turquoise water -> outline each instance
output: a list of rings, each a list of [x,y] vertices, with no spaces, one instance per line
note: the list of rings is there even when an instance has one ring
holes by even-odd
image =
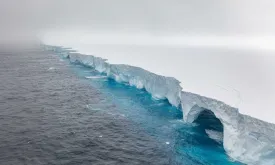
[[[186,165],[239,165],[240,163],[232,161],[226,154],[222,146],[222,142],[209,138],[205,130],[213,130],[222,134],[222,126],[220,122],[213,114],[206,112],[200,116],[194,124],[187,124],[182,121],[182,111],[170,105],[167,100],[155,100],[144,90],[140,90],[127,84],[120,84],[111,79],[109,79],[91,68],[76,64],[70,64],[71,69],[82,79],[83,79],[93,87],[97,89],[107,98],[108,102],[112,102],[116,106],[116,111],[111,111],[121,117],[130,121],[137,127],[143,130],[157,141],[161,147],[165,148],[166,153],[170,159],[169,164]],[[108,111],[108,108],[102,111]]]
[[[222,131],[222,125],[208,110],[201,114],[194,124],[185,124],[182,120],[182,111],[171,106],[167,100],[154,100],[146,91],[137,89],[126,84],[119,84],[94,70],[80,65],[71,64],[69,60],[63,59],[51,52],[39,50],[16,52],[12,49],[7,52],[0,52],[0,89],[1,93],[0,98],[0,164],[7,165],[136,165],[234,165],[239,163],[232,162],[224,152],[221,139]],[[212,138],[208,137],[206,130]]]

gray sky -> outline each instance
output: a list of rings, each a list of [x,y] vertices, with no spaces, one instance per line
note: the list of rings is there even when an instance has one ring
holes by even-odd
[[[47,30],[47,28],[60,28],[87,29],[95,31],[145,32],[156,35],[161,34],[179,33],[188,34],[235,35],[275,35],[275,1],[271,0],[210,0],[206,1],[198,0],[0,0],[0,20],[2,28],[2,32],[14,29],[18,30],[18,27],[30,30]]]

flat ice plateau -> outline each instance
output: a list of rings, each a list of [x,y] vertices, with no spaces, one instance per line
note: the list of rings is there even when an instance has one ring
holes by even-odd
[[[275,165],[275,125],[271,124],[272,120],[263,121],[262,115],[256,120],[255,115],[249,115],[248,109],[241,111],[243,107],[239,105],[243,99],[238,90],[227,88],[208,85],[203,85],[200,87],[195,88],[191,86],[186,89],[183,79],[179,78],[188,72],[194,77],[198,76],[195,69],[192,75],[193,70],[185,71],[179,69],[174,70],[180,61],[172,66],[169,58],[160,56],[154,56],[157,58],[146,58],[146,56],[140,56],[141,60],[137,60],[133,57],[132,61],[141,61],[139,63],[151,64],[152,67],[142,69],[143,65],[137,65],[133,66],[122,64],[112,64],[104,58],[72,52],[70,49],[59,47],[43,45],[45,49],[53,51],[62,56],[69,59],[73,63],[78,63],[93,68],[118,82],[127,83],[140,89],[144,88],[147,91],[156,99],[167,99],[172,106],[181,107],[183,114],[183,118],[185,122],[191,123],[198,117],[200,113],[206,109],[212,111],[221,122],[224,128],[223,144],[227,154],[236,160],[251,165]],[[170,77],[165,76],[168,75],[153,71],[158,67],[162,67],[162,70],[171,70],[176,74],[169,74]],[[259,97],[263,93],[253,93],[256,99],[261,100],[267,99],[264,97]],[[208,78],[212,78],[209,74],[199,78],[201,82]],[[120,56],[112,55],[113,61],[120,61]],[[258,113],[263,113],[264,109],[257,108]],[[190,65],[196,61],[190,61]],[[270,112],[268,116],[273,116]],[[161,60],[158,58],[167,58]],[[141,66],[141,68],[134,66]],[[174,75],[181,75],[180,77]],[[268,119],[275,119],[272,117]],[[128,58],[132,58],[130,55]],[[158,63],[157,61],[163,61]]]

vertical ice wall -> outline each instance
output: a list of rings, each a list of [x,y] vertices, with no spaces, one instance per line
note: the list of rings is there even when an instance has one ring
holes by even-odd
[[[215,115],[221,122],[223,126],[224,130],[223,144],[227,154],[236,160],[243,162],[250,165],[275,165],[275,125],[244,115],[239,113],[237,109],[217,100],[205,97],[195,94],[186,92],[182,92],[181,103],[184,115],[183,117],[185,121],[190,123],[196,120],[200,113],[205,110],[211,110]]]
[[[178,107],[181,105],[183,112],[183,117],[184,121],[191,123],[197,118],[202,111],[207,110],[211,110],[221,122],[223,126],[224,130],[223,144],[225,149],[229,156],[230,156],[234,159],[250,165],[275,165],[275,125],[244,115],[239,113],[237,108],[232,107],[220,101],[202,96],[192,93],[182,91],[182,88],[179,81],[174,78],[157,75],[141,68],[127,65],[122,65],[109,64],[107,60],[89,55],[85,55],[72,52],[72,50],[59,47],[49,46],[43,46],[47,50],[51,50],[68,59],[73,63],[78,63],[93,68],[102,73],[105,73],[108,77],[120,82],[127,83],[140,89],[144,88],[147,91],[155,98],[160,99],[167,99],[171,105]]]

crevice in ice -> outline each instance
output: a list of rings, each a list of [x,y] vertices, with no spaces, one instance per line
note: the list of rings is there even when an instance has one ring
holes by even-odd
[[[109,78],[121,83],[126,83],[139,89],[144,89],[156,99],[167,99],[171,105],[182,109],[183,113],[183,118],[185,122],[190,123],[194,122],[204,110],[209,110],[222,123],[223,129],[223,146],[228,155],[232,158],[241,162],[251,165],[275,165],[275,125],[239,113],[238,109],[218,100],[206,97],[193,93],[183,91],[179,81],[172,77],[167,77],[155,74],[138,67],[126,65],[117,65],[108,63],[106,59],[104,59],[90,55],[85,55],[77,53],[73,50],[66,48],[58,47],[54,46],[42,45],[45,50],[53,51],[57,54],[65,58],[67,58],[73,63],[78,63],[85,66],[93,68],[99,72],[105,74]],[[208,131],[209,134],[214,133]]]

